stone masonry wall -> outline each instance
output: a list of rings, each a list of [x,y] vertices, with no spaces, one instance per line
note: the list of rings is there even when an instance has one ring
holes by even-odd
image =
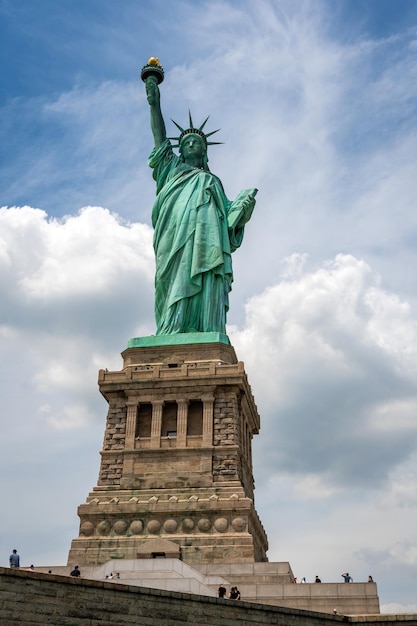
[[[214,407],[214,429],[213,440],[214,446],[239,445],[238,436],[238,431],[236,418],[238,414],[238,410],[236,394],[232,390],[224,391],[219,387],[217,391]]]
[[[0,568],[0,625],[5,626],[14,623],[26,626],[36,626],[48,624],[56,626],[126,626],[134,624],[144,626],[234,626],[238,624],[245,626],[257,625],[262,626],[325,626],[339,622],[366,623],[370,626],[389,622],[390,626],[417,626],[417,615],[387,615],[348,617],[241,602],[236,602],[210,597],[142,588],[101,581],[95,581],[9,569]]]
[[[110,400],[106,424],[103,447],[103,453],[100,470],[98,485],[118,485],[122,476],[123,468],[123,452],[125,447],[126,425],[127,407],[125,394],[113,394]]]
[[[238,462],[239,464],[238,444],[238,426],[237,419],[238,411],[236,395],[233,391],[220,388],[217,391],[214,407],[213,443],[214,447],[213,454],[213,475],[214,481],[224,481],[237,480],[239,473]],[[230,450],[226,449],[230,446]]]
[[[103,447],[104,450],[123,450],[125,446],[126,424],[127,404],[125,394],[122,392],[111,394],[111,397],[107,417],[106,428]]]

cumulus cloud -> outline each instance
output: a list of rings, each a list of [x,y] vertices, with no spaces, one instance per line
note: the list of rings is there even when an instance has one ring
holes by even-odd
[[[246,307],[247,323],[244,329],[231,331],[234,345],[244,354],[263,419],[263,435],[259,453],[263,459],[263,470],[270,476],[281,472],[302,475],[302,483],[324,481],[327,488],[360,485],[367,488],[386,482],[392,470],[407,459],[417,445],[417,426],[415,422],[417,407],[416,365],[417,325],[408,304],[382,288],[380,279],[365,262],[348,255],[339,255],[321,267],[289,274],[286,268],[285,279],[250,300]],[[299,260],[299,256],[286,262],[287,269]],[[300,486],[300,493],[307,492]]]
[[[417,472],[403,470],[403,471],[394,473],[390,480],[386,490],[379,499],[377,505],[384,511],[397,507],[401,509],[417,509]]]
[[[19,312],[29,307],[31,311],[31,320],[24,318],[23,324],[52,332],[62,333],[73,325],[75,318],[79,333],[86,332],[90,337],[109,323],[109,310],[104,316],[100,314],[100,300],[112,293],[112,313],[123,313],[123,324],[134,316],[138,319],[143,314],[145,318],[152,314],[152,279],[154,263],[151,245],[152,235],[151,229],[145,225],[125,223],[106,209],[91,206],[81,210],[78,215],[49,219],[44,211],[28,207],[4,209],[0,209],[1,245],[3,252],[0,268],[0,277],[3,295],[4,316],[2,322],[13,327],[19,326]],[[80,326],[78,322],[78,314],[84,314],[84,325]],[[128,291],[130,301],[123,301]]]
[[[69,428],[81,428],[85,426],[87,422],[93,419],[93,417],[88,411],[84,405],[80,404],[72,404],[63,407],[61,411],[55,414],[49,405],[43,405],[39,408],[39,412],[45,416],[49,425],[59,430],[65,430]]]
[[[118,353],[132,335],[153,333],[153,284],[154,262],[152,248],[152,232],[147,225],[127,223],[107,210],[97,207],[85,207],[78,215],[61,218],[49,218],[44,211],[27,207],[5,208],[0,209],[0,247],[3,253],[0,259],[0,283],[2,291],[1,318],[2,344],[0,348],[6,381],[11,378],[14,382],[3,389],[4,401],[19,407],[21,416],[31,415],[31,421],[20,440],[33,435],[37,427],[43,432],[49,429],[83,429],[97,418],[98,401],[94,396],[97,369],[111,365],[119,366]],[[20,438],[12,427],[10,437]],[[19,392],[22,385],[26,388],[26,395]]]

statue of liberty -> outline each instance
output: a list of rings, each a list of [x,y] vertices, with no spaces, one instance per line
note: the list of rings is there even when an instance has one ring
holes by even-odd
[[[199,126],[195,126],[189,113],[189,128],[184,129],[174,122],[180,133],[173,146],[166,134],[166,129],[161,110],[159,84],[163,79],[163,70],[158,60],[152,57],[142,71],[142,78],[145,83],[154,143],[148,162],[153,171],[153,177],[156,182],[156,198],[152,212],[152,222],[154,229],[154,248],[156,260],[155,291],[155,313],[158,335],[181,333],[210,332],[226,333],[225,326],[233,277],[231,253],[242,244],[245,225],[250,219],[255,203],[256,189],[242,191],[233,203],[227,199],[220,179],[210,172],[208,165],[207,146],[215,143],[207,139],[217,131],[205,133],[204,128],[208,118]],[[179,157],[173,151],[173,147],[179,149]]]

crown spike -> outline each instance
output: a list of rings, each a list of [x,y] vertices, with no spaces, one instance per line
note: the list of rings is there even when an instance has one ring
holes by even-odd
[[[218,131],[222,129],[218,129],[216,130],[215,130],[205,134],[207,138],[208,137],[209,137],[218,132],[220,132]]]
[[[182,133],[184,132],[184,128],[183,128],[171,118],[171,120],[180,131]]]
[[[194,125],[192,119],[191,112],[189,109],[189,122],[190,128],[194,128]]]
[[[199,129],[201,132],[204,128],[204,127],[210,116],[208,115],[207,117],[201,125],[200,125]]]

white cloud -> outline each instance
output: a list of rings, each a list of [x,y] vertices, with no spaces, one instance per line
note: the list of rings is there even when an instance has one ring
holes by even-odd
[[[152,238],[151,228],[145,225],[125,223],[105,209],[90,207],[84,209],[76,216],[68,216],[59,220],[49,219],[43,211],[26,208],[0,209],[1,238],[9,259],[0,264],[0,279],[5,314],[3,320],[4,326],[19,327],[23,333],[38,328],[38,332],[65,336],[65,332],[77,326],[77,334],[91,337],[109,329],[109,324],[115,325],[112,316],[119,316],[119,322],[113,330],[120,331],[135,319],[141,323],[152,315],[154,262],[151,244]],[[101,306],[111,293],[111,305],[104,310]],[[22,313],[30,308],[31,318],[26,318]]]
[[[295,500],[300,500],[304,501],[309,500],[325,500],[338,493],[339,490],[334,487],[330,487],[321,476],[310,474],[306,474],[301,477],[295,477],[291,480],[292,496]],[[269,482],[272,489],[274,489],[276,483],[280,483],[284,481],[288,481],[288,476],[282,477],[277,477],[273,475]]]
[[[385,482],[391,470],[406,459],[417,444],[417,427],[414,417],[417,411],[417,387],[409,366],[417,359],[417,326],[410,307],[393,294],[388,293],[381,288],[379,278],[366,263],[348,255],[339,255],[319,268],[307,270],[290,280],[286,279],[250,300],[247,306],[247,324],[243,330],[231,329],[232,341],[239,353],[246,355],[246,362],[263,418],[263,432],[267,431],[260,445],[264,471],[270,476],[277,471],[320,476],[329,485],[359,482],[364,486]]]
[[[398,471],[392,476],[387,487],[386,491],[381,494],[377,502],[377,506],[383,510],[391,510],[398,507],[400,509],[412,509],[417,508],[417,472],[414,468],[414,471]]]
[[[18,291],[29,300],[77,297],[84,294],[92,295],[113,287],[119,278],[122,270],[126,273],[133,274],[140,280],[141,275],[149,275],[153,266],[153,260],[150,248],[152,234],[150,228],[144,225],[133,225],[123,224],[121,220],[107,210],[96,207],[86,207],[76,216],[67,216],[59,220],[54,219],[48,220],[44,212],[25,207],[23,208],[1,209],[0,217],[3,230],[3,245],[9,259],[13,258],[13,270],[16,274]],[[25,250],[18,249],[25,244]]]
[[[78,215],[49,220],[45,212],[27,207],[0,210],[0,238],[7,253],[0,263],[0,283],[2,287],[2,344],[0,350],[5,371],[3,394],[5,406],[14,406],[24,422],[38,405],[38,412],[20,437],[22,444],[26,437],[33,437],[37,427],[43,433],[48,426],[56,429],[83,428],[97,419],[98,402],[94,395],[98,368],[112,366],[119,367],[120,359],[117,354],[135,333],[136,328],[145,330],[145,335],[153,332],[153,283],[154,264],[152,248],[152,232],[147,225],[125,223],[107,210],[96,207],[84,208]],[[10,428],[10,437],[14,437],[14,428]],[[2,420],[8,420],[6,410]],[[6,383],[11,378],[13,384]]]
[[[47,423],[55,429],[61,430],[72,429],[81,429],[86,426],[86,424],[94,418],[87,407],[81,404],[71,404],[73,405],[63,406],[59,411],[53,412],[51,407],[48,405],[42,405],[38,410],[41,415],[46,419]]]

